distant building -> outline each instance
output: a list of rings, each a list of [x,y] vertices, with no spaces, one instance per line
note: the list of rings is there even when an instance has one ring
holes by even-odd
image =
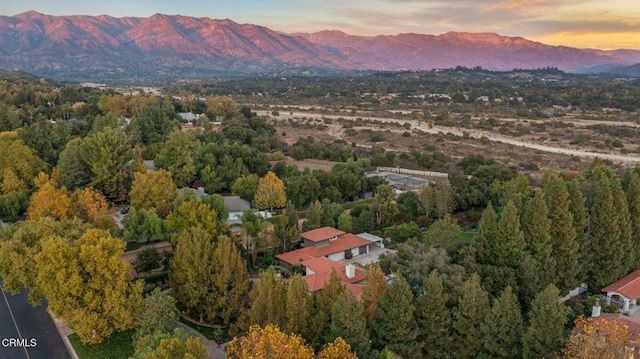
[[[251,204],[247,201],[243,199],[238,196],[223,196],[224,204],[228,211],[227,224],[238,224],[242,222],[241,219],[244,211],[251,209]]]

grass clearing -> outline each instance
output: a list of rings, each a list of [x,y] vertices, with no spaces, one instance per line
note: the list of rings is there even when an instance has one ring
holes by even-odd
[[[135,329],[131,329],[120,332],[116,332],[102,342],[97,344],[83,344],[75,333],[68,336],[69,339],[77,354],[80,359],[127,359],[134,355],[133,340],[133,336],[135,332]]]

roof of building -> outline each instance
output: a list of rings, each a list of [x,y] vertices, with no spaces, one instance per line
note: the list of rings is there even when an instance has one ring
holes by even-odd
[[[304,251],[305,249],[309,249],[311,247],[304,248],[297,250],[292,251],[279,254],[275,257],[291,265],[300,265],[303,260],[312,259],[317,258],[307,253],[309,251]]]
[[[333,254],[371,244],[371,242],[365,239],[352,234],[344,234],[339,239],[329,242],[328,245],[317,247],[310,246],[277,255],[277,258],[286,262],[292,265],[299,265],[301,260],[323,257]]]
[[[372,242],[379,242],[383,241],[383,238],[369,233],[364,232],[366,233],[363,233],[357,234],[357,236],[368,240]]]
[[[240,212],[251,209],[251,206],[249,202],[243,199],[238,196],[223,196],[223,200],[225,205],[230,212]]]
[[[181,193],[185,191],[190,191],[195,194],[197,198],[200,198],[206,196],[207,194],[203,187],[194,188],[188,187],[182,187],[177,189],[178,193]]]
[[[616,282],[611,284],[607,286],[600,291],[604,292],[617,292],[623,295],[629,299],[634,299],[640,297],[640,269],[630,273]]]
[[[634,335],[640,335],[640,321],[632,317],[628,316],[618,313],[603,313],[596,317],[592,317],[592,319],[596,323],[603,320],[610,321],[614,321],[622,325],[626,326],[630,333]]]
[[[188,121],[190,121],[198,119],[203,115],[199,114],[195,114],[192,112],[182,112],[177,114],[182,119]]]
[[[158,169],[155,165],[154,161],[152,160],[143,160],[143,164],[147,167],[148,170],[156,170]]]
[[[361,298],[364,286],[364,284],[359,284],[345,283],[345,285],[346,289],[350,290],[359,301]]]
[[[302,233],[299,235],[303,238],[313,242],[318,242],[330,239],[331,238],[345,234],[345,232],[339,230],[332,227],[326,226]]]
[[[331,271],[327,271],[304,276],[303,278],[307,284],[308,290],[312,292],[322,290],[325,286],[330,280],[332,271],[335,270],[338,274],[341,279],[342,283],[347,284],[355,284],[364,281],[366,277],[366,272],[363,268],[355,267],[355,276],[352,278],[347,277],[346,272],[346,267],[343,263],[342,269],[339,270],[333,269]]]
[[[303,259],[300,264],[310,270],[316,273],[329,272],[333,269],[339,270],[344,269],[345,265],[343,263],[331,260],[325,257],[321,257],[317,258],[311,258]]]

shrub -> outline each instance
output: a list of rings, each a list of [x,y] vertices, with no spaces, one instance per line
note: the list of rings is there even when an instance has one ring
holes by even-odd
[[[161,258],[154,247],[150,247],[142,250],[138,255],[135,261],[134,266],[137,272],[141,273],[144,272],[148,272],[154,269],[160,268],[161,264]]]
[[[143,277],[143,281],[144,280],[146,284],[151,283],[158,285],[164,283],[168,278],[168,272],[160,272],[162,273],[157,273],[153,274]]]
[[[371,133],[370,140],[372,142],[377,142],[384,141],[384,137],[381,134],[377,133],[373,133],[372,135]]]

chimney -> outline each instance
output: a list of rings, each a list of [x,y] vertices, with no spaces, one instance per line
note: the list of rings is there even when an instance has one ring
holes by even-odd
[[[346,276],[349,278],[354,278],[355,276],[355,266],[351,264],[350,264],[346,266]]]
[[[591,316],[594,317],[599,317],[601,312],[601,309],[599,299],[596,299],[594,304],[592,308],[592,312]]]

